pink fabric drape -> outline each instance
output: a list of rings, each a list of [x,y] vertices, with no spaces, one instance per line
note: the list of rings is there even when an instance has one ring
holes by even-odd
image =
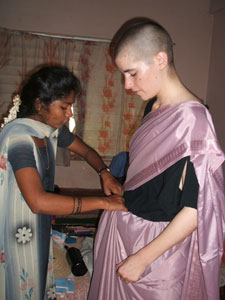
[[[225,237],[225,207],[224,184],[222,170],[221,166],[224,161],[225,156],[219,145],[211,118],[207,109],[202,105],[197,102],[188,102],[162,108],[149,114],[143,121],[142,125],[133,137],[131,144],[130,160],[130,164],[125,185],[125,190],[134,189],[156,176],[182,157],[189,156],[194,165],[199,185],[198,210],[198,248],[204,280],[201,285],[206,288],[207,299],[218,299],[219,288],[219,270],[223,249],[223,241]],[[184,288],[188,290],[188,285],[184,284]],[[151,156],[146,154],[151,152]]]
[[[195,170],[199,185],[198,208],[198,229],[182,242],[167,251],[155,261],[149,267],[137,283],[124,284],[116,275],[116,264],[123,260],[128,256],[142,248],[160,234],[167,225],[165,222],[149,222],[130,213],[116,212],[111,213],[105,212],[99,225],[95,243],[95,260],[94,273],[89,296],[89,300],[100,299],[111,300],[116,299],[191,300],[219,300],[219,270],[223,249],[223,241],[225,237],[225,205],[224,184],[221,165],[224,161],[225,157],[218,143],[210,114],[204,106],[196,102],[187,102],[161,108],[148,114],[143,120],[141,125],[134,135],[130,145],[130,163],[124,189],[133,190],[153,178],[184,157],[189,156],[194,165]]]

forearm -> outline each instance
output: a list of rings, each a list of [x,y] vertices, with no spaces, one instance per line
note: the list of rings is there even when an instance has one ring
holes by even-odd
[[[44,192],[43,194],[39,196],[38,202],[33,207],[33,212],[36,213],[54,215],[65,215],[76,214],[78,206],[78,197],[76,196],[72,197],[70,196],[66,196],[50,193]],[[106,207],[105,202],[103,198],[93,197],[83,197],[81,198],[80,199],[80,208],[79,213],[81,213],[89,211],[93,211],[99,209],[105,209]]]
[[[90,148],[86,151],[86,152],[84,156],[83,157],[87,162],[90,166],[96,170],[96,172],[98,172],[103,168],[107,167],[103,160],[100,156],[94,149]]]
[[[146,266],[150,264],[165,252],[175,245],[182,241],[188,236],[195,230],[197,229],[197,210],[193,208],[188,207],[184,207],[175,217],[160,235],[156,238],[150,243],[139,251],[137,254],[142,261],[146,264]]]
[[[36,213],[58,215],[68,215],[75,211],[76,211],[77,199],[76,195],[75,198],[71,197],[48,192],[44,190],[39,174],[36,169],[32,168],[24,168],[16,171],[15,175],[17,182],[19,188],[26,202],[32,211],[32,212]],[[104,197],[83,197],[82,199],[81,212],[91,211],[98,209],[107,209],[107,202],[108,200]]]
[[[77,136],[76,136],[73,142],[70,146],[67,147],[68,150],[73,152],[77,154],[86,160],[88,164],[92,167],[98,172],[101,168],[106,167],[106,166],[99,154],[92,148],[89,146],[84,142]]]

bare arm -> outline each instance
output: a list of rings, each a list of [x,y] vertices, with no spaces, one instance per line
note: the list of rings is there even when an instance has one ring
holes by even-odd
[[[78,137],[76,135],[76,137],[73,142],[67,149],[78,154],[86,160],[88,164],[98,172],[103,168],[107,167],[97,152],[86,144]],[[106,195],[116,194],[121,195],[123,194],[122,187],[117,180],[113,177],[111,173],[110,173],[105,170],[104,169],[101,173],[101,177],[104,191]]]
[[[53,215],[67,215],[72,213],[74,205],[74,197],[65,196],[47,192],[44,190],[39,173],[35,168],[23,168],[16,171],[15,175],[18,186],[26,202],[32,211],[33,213],[37,213]],[[123,210],[127,211],[123,204],[123,199],[119,196],[114,195],[109,197],[82,197],[82,201],[81,212],[91,211],[96,209],[117,210]]]
[[[128,283],[129,282],[136,282],[144,272],[147,266],[150,264],[160,256],[166,251],[183,240],[193,232],[197,227],[197,210],[193,208],[188,207],[184,207],[174,218],[161,234],[150,243],[133,255],[130,256],[119,264],[117,272],[121,279]]]

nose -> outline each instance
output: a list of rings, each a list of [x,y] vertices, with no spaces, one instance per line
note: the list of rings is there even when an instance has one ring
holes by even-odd
[[[125,83],[125,89],[131,89],[133,85],[133,81],[131,77],[129,76],[125,76],[124,82],[125,80],[124,85]]]
[[[66,117],[68,117],[69,118],[73,116],[72,108],[73,107],[69,106],[66,111]]]

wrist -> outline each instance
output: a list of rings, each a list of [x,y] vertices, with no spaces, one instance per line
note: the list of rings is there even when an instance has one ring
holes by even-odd
[[[105,167],[101,168],[98,172],[99,177],[101,177],[103,173],[107,173],[111,174],[110,168],[108,167]]]
[[[72,204],[73,206],[72,211],[70,215],[75,215],[80,214],[82,207],[82,198],[78,196],[74,196],[72,197],[73,199],[73,204]]]
[[[105,197],[102,197],[98,199],[98,201],[99,205],[98,203],[99,209],[106,210],[107,210],[107,201]]]
[[[136,254],[141,264],[145,266],[146,267],[152,263],[155,259],[152,258],[151,253],[148,248],[147,250],[145,246],[144,248],[140,249]]]

